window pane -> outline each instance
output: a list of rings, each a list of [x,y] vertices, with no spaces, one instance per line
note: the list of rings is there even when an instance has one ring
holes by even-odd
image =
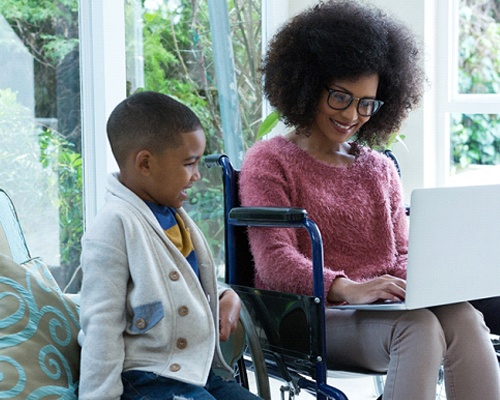
[[[224,143],[216,74],[210,26],[210,18],[207,0],[147,0],[139,11],[140,0],[125,0],[127,20],[127,82],[131,92],[141,87],[174,96],[194,110],[201,120],[207,137],[207,146],[205,154],[224,153]],[[252,145],[255,140],[261,119],[262,105],[261,83],[259,73],[261,54],[261,0],[237,0],[228,2],[230,33],[232,39],[242,133],[243,150]],[[204,232],[221,267],[224,263],[223,242],[223,202],[220,169],[209,170],[201,165],[202,180],[196,183],[190,193],[190,199],[184,206]],[[142,35],[137,35],[137,26],[142,24]],[[219,275],[223,275],[222,266]]]
[[[500,93],[500,37],[500,2],[496,0],[460,0],[459,33],[459,72],[458,93]]]
[[[0,139],[0,186],[13,198],[32,256],[41,256],[51,267],[61,286],[66,283],[79,262],[82,227],[82,204],[79,59],[78,36],[78,0],[41,0],[27,3],[14,0],[0,0]]]
[[[451,114],[451,180],[453,184],[468,185],[486,184],[493,183],[500,183],[500,114]]]

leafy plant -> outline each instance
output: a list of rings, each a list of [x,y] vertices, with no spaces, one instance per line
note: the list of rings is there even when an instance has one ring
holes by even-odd
[[[82,216],[82,164],[81,155],[74,151],[74,145],[66,140],[61,134],[40,123],[30,115],[30,110],[20,104],[15,93],[9,89],[0,91],[0,136],[2,140],[0,155],[1,187],[11,195],[18,211],[22,226],[28,238],[33,235],[42,236],[47,232],[49,237],[38,237],[40,242],[50,240],[54,235],[60,244],[60,270],[65,274],[61,277],[63,285],[78,265],[80,254],[80,241],[83,231]],[[37,252],[35,256],[46,256]],[[39,247],[35,244],[31,249]]]
[[[40,162],[43,167],[54,171],[58,179],[57,184],[59,191],[59,195],[54,205],[59,211],[59,231],[60,241],[62,245],[60,249],[60,266],[63,273],[63,283],[68,282],[79,263],[81,251],[81,238],[83,234],[83,204],[82,193],[83,189],[82,168],[82,158],[80,153],[74,151],[74,145],[57,132],[47,127],[44,127],[38,135],[38,141],[40,149]]]
[[[464,168],[471,164],[488,165],[493,165],[500,164],[500,115],[476,114],[461,114],[452,116],[452,134],[451,138],[452,148],[452,156],[455,164],[460,167]]]
[[[280,117],[279,113],[275,110],[273,110],[263,121],[259,128],[257,133],[256,140],[259,140],[268,134],[275,128],[278,123],[280,119]]]

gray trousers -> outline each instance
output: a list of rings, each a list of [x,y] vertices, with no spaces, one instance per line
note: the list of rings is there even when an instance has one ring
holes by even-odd
[[[408,311],[369,311],[327,310],[326,319],[327,343],[327,361],[329,369],[343,369],[362,368],[387,373],[383,400],[435,400],[439,366],[444,365],[446,395],[448,400],[500,400],[500,370],[489,335],[489,331],[484,322],[481,314],[468,303],[461,303],[427,309]]]

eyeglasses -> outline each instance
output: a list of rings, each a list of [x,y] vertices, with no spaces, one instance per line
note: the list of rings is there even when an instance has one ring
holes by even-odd
[[[344,110],[350,107],[350,106],[354,100],[357,100],[357,111],[359,115],[367,117],[373,116],[374,114],[378,112],[384,103],[383,101],[375,99],[369,98],[358,98],[353,96],[349,93],[344,91],[332,89],[328,87],[324,87],[329,93],[327,103],[329,107],[335,110]]]

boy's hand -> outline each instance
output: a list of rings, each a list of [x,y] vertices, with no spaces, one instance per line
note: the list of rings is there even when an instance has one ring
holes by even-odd
[[[236,331],[238,324],[241,306],[241,303],[238,295],[233,290],[229,289],[222,293],[222,295],[219,300],[219,333],[221,341],[227,341],[232,333]]]

